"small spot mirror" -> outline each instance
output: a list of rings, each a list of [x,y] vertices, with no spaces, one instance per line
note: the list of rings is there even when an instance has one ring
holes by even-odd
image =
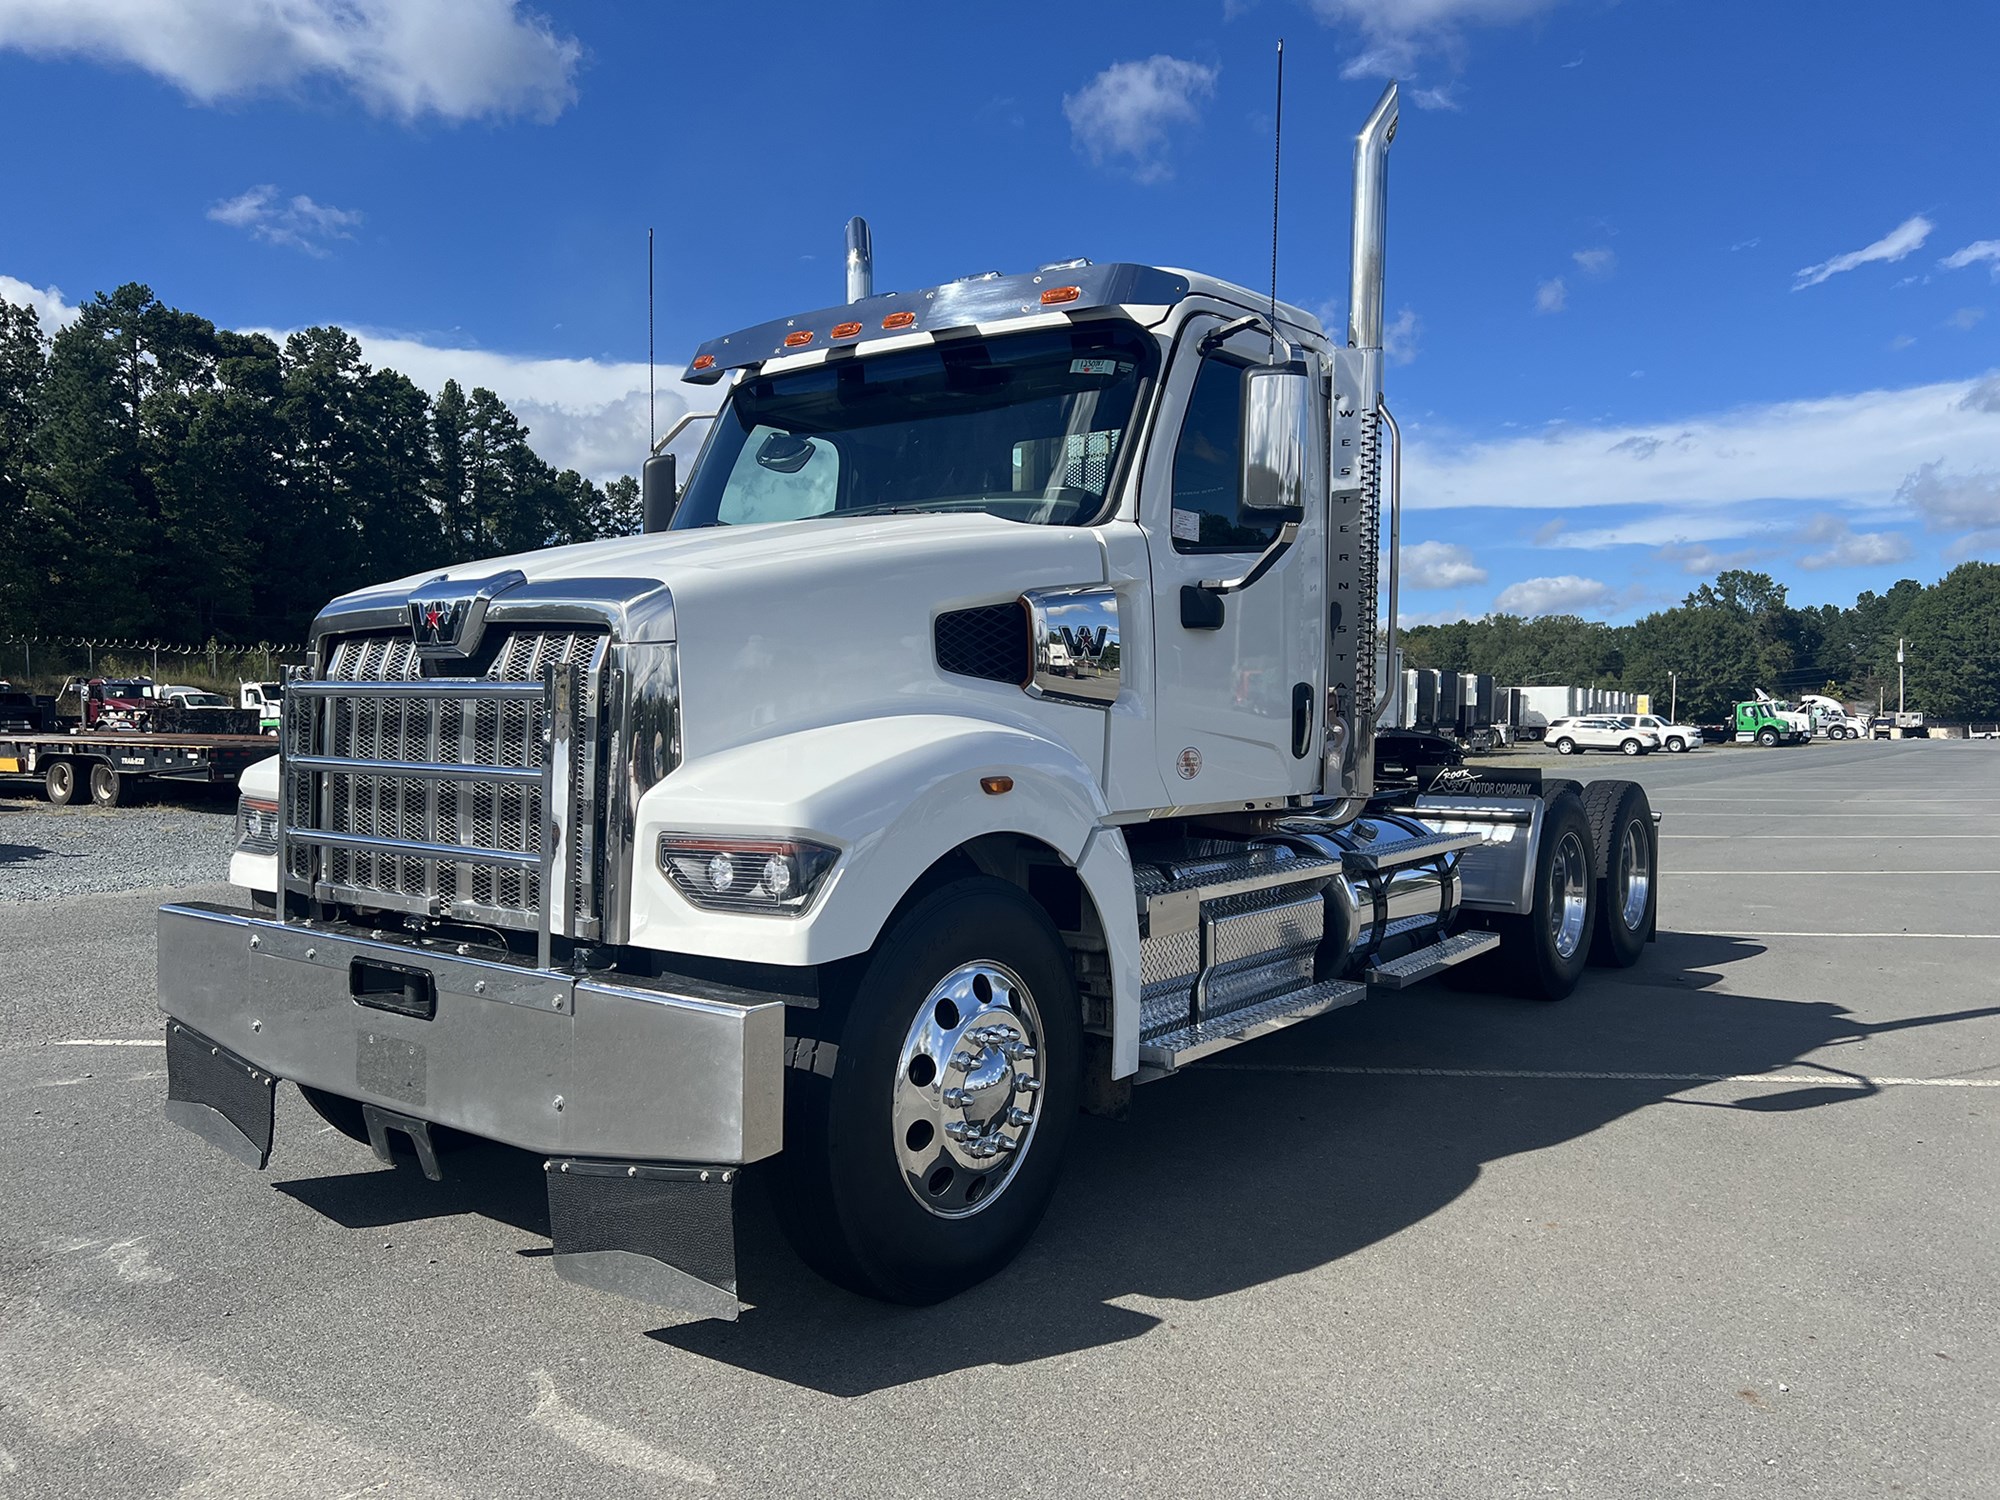
[[[797,474],[805,468],[815,452],[815,446],[811,439],[791,434],[774,432],[766,437],[757,449],[756,462],[763,468],[783,474]]]

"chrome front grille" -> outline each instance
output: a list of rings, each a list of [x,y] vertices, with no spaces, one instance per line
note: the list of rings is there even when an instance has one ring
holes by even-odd
[[[347,635],[330,642],[322,677],[299,683],[285,718],[286,863],[295,887],[325,901],[436,915],[531,931],[543,926],[545,874],[549,920],[556,934],[591,938],[597,934],[598,700],[608,638],[601,630],[504,627],[489,628],[479,676],[427,677],[407,632]]]

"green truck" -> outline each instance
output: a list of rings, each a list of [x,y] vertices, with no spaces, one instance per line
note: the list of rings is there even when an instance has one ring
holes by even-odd
[[[1785,709],[1772,700],[1754,700],[1736,703],[1734,711],[1734,738],[1737,743],[1755,743],[1767,747],[1783,744],[1804,744],[1810,739],[1810,728],[1803,715]]]

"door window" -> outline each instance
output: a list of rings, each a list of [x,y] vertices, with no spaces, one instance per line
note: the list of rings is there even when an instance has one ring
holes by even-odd
[[[1174,547],[1178,552],[1262,551],[1276,535],[1279,523],[1245,515],[1241,510],[1243,366],[1221,359],[1206,359],[1200,365],[1188,403],[1174,457],[1172,491],[1171,534]]]

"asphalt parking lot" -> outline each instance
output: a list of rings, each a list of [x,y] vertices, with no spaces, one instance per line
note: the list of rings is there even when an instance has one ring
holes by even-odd
[[[1128,1121],[1086,1120],[1054,1210],[1024,1257],[991,1283],[933,1310],[888,1309],[828,1289],[773,1245],[746,1253],[759,1303],[737,1325],[675,1322],[552,1276],[539,1162],[500,1149],[466,1154],[444,1185],[382,1167],[281,1089],[277,1152],[261,1176],[164,1121],[150,888],[22,898],[51,819],[120,818],[0,797],[0,1227],[0,1493],[27,1495],[1074,1495],[1657,1496],[1671,1493],[1967,1497],[2000,1492],[2000,745],[1960,742],[1865,743],[1644,758],[1522,756],[1570,775],[1642,779],[1664,816],[1661,939],[1632,971],[1594,971],[1569,1002],[1537,1005],[1429,985],[1334,1014],[1139,1090]],[[221,900],[214,832],[177,834],[179,855],[148,875]]]

